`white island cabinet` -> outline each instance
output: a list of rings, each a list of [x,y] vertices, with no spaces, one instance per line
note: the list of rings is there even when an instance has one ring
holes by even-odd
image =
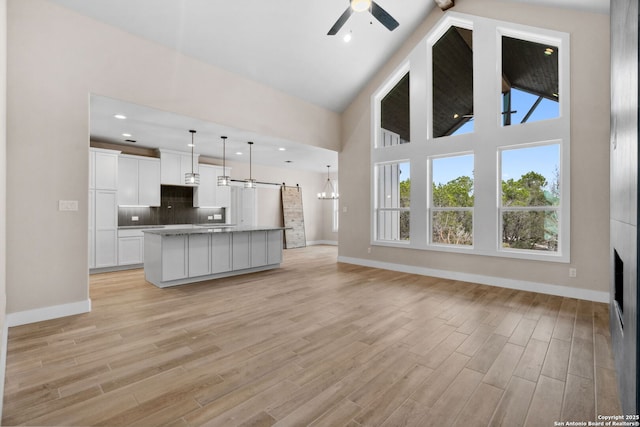
[[[180,229],[162,229],[144,230],[144,267],[146,280],[159,287],[165,287],[278,268],[282,262],[283,236],[281,227],[200,227]]]

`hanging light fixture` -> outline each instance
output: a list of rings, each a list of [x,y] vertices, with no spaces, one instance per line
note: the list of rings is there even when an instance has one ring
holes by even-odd
[[[221,136],[221,137],[223,141],[223,175],[217,177],[217,185],[220,186],[229,186],[230,184],[230,178],[226,173],[226,141],[227,137],[225,136]]]
[[[256,188],[256,180],[252,178],[252,148],[253,142],[248,142],[249,146],[249,152],[250,156],[249,161],[249,167],[250,171],[249,178],[245,180],[244,187],[247,188]]]
[[[196,132],[196,130],[189,130],[192,139],[191,144],[191,172],[185,173],[185,185],[199,185],[199,181],[200,177],[198,173],[195,173],[193,168],[194,160],[194,135]]]
[[[327,180],[323,188],[322,192],[317,194],[317,198],[323,200],[334,200],[339,198],[339,194],[335,190],[331,182],[329,174],[330,165],[327,165]]]

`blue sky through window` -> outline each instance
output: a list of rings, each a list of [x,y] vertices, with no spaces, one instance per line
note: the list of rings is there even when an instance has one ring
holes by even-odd
[[[557,144],[551,144],[524,148],[505,150],[502,151],[502,180],[512,179],[517,180],[524,174],[533,171],[542,175],[546,178],[548,185],[555,181],[555,176],[556,170],[559,170],[560,154],[560,146]]]
[[[432,160],[432,180],[436,185],[445,184],[461,176],[467,176],[473,178],[474,162],[474,156],[469,154],[442,158],[436,158]]]

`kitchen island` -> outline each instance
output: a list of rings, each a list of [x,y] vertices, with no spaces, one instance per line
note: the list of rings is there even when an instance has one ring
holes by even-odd
[[[282,262],[283,244],[283,227],[213,226],[196,226],[188,228],[169,228],[144,230],[144,263],[145,279],[160,288],[278,268]]]

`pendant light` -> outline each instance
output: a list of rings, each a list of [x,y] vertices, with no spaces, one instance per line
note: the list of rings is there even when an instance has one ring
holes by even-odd
[[[334,200],[339,198],[338,194],[335,190],[331,182],[329,174],[330,165],[327,165],[327,180],[323,188],[322,192],[317,194],[317,198],[323,200]]]
[[[200,177],[199,174],[194,172],[193,163],[194,165],[194,135],[196,132],[196,130],[188,130],[191,134],[191,172],[185,173],[185,185],[191,185],[195,186],[199,185],[199,181]]]
[[[220,186],[229,186],[230,184],[230,178],[231,177],[227,176],[226,169],[226,142],[227,136],[221,136],[221,137],[223,141],[223,175],[217,177],[217,185]]]
[[[249,169],[250,171],[249,178],[245,180],[244,187],[247,188],[256,188],[256,180],[252,178],[252,148],[253,142],[248,142],[249,146],[249,152],[250,156],[249,161]]]

